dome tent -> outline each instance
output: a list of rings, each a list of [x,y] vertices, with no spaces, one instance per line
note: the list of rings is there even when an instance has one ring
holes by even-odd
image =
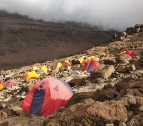
[[[33,86],[26,96],[21,105],[21,108],[26,112],[31,114],[40,115],[46,116],[51,114],[60,107],[65,107],[68,100],[72,97],[73,93],[71,88],[67,83],[62,80],[57,79],[53,78],[47,78],[40,81]]]
[[[83,71],[91,72],[92,71],[98,67],[100,65],[98,61],[94,60],[90,60],[84,68]]]

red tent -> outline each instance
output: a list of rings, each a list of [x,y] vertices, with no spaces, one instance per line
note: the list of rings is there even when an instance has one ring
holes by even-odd
[[[66,104],[68,100],[72,97],[73,93],[71,88],[67,83],[62,80],[51,78],[47,78],[45,79],[44,79],[34,85],[26,96],[21,105],[21,108],[26,112],[31,114],[40,115],[46,116],[51,114],[60,107],[65,107]]]
[[[126,51],[126,55],[127,54],[133,58],[136,56],[134,52],[130,51]]]
[[[14,83],[15,85],[16,81],[12,79],[9,79],[11,80],[7,80],[5,83],[5,86],[8,87],[12,87]]]
[[[100,65],[98,61],[94,60],[90,60],[84,68],[83,71],[91,72],[92,71]]]

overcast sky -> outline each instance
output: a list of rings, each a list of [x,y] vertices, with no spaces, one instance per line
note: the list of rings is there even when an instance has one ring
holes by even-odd
[[[17,12],[20,14],[24,15],[28,15],[33,18],[36,19],[42,19],[46,21],[51,21],[55,22],[62,21],[70,21],[85,22],[96,26],[102,25],[106,30],[111,29],[119,30],[122,31],[126,29],[128,27],[133,26],[138,23],[143,23],[143,0],[0,0],[0,7],[5,9],[11,12]]]

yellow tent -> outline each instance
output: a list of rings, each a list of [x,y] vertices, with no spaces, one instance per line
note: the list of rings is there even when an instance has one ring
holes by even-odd
[[[31,70],[32,71],[38,70],[38,67],[37,66],[33,66]]]
[[[59,62],[56,64],[56,68],[61,68],[62,67],[62,63],[60,62]]]
[[[83,58],[81,58],[77,59],[80,61],[81,64],[83,62]]]
[[[3,84],[0,84],[0,89],[1,91],[4,87]]]
[[[29,72],[25,75],[24,80],[26,81],[30,79],[34,79],[39,77],[39,75],[34,71],[30,71],[32,72]]]
[[[45,72],[47,72],[48,69],[46,65],[45,65],[41,67],[41,70]]]
[[[91,59],[94,60],[99,61],[99,58],[97,57]]]
[[[95,58],[95,56],[91,56],[88,58],[93,59]]]
[[[90,56],[91,60],[94,60],[99,61],[99,58],[94,56]]]

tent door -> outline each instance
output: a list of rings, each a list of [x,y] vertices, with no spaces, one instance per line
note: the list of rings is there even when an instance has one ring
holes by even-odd
[[[45,95],[45,91],[46,93],[45,89],[36,89],[34,93],[34,94],[32,102],[30,109],[30,113],[29,111],[30,114],[40,115],[40,111],[41,111],[44,100]]]

